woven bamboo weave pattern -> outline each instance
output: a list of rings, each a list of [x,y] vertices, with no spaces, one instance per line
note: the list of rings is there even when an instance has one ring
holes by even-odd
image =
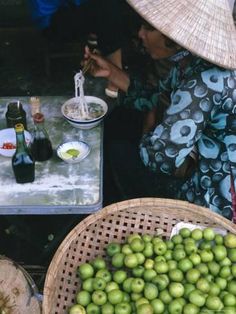
[[[38,290],[33,280],[27,271],[21,266],[14,261],[0,254],[0,313],[2,314],[6,313],[13,314],[41,314],[41,304],[37,297]]]
[[[206,226],[219,227],[231,232],[236,233],[236,226],[229,221],[205,208],[181,201],[165,199],[151,198],[140,198],[113,204],[106,207],[96,213],[91,215],[78,224],[68,235],[64,240],[58,249],[49,267],[46,278],[44,290],[43,314],[62,314],[67,313],[68,309],[74,302],[75,295],[79,288],[79,280],[76,274],[76,270],[79,264],[91,260],[96,256],[104,256],[104,249],[107,244],[112,241],[123,242],[129,234],[133,233],[148,234],[161,234],[165,237],[168,238],[174,225],[180,221],[189,222]]]
[[[236,33],[231,11],[229,7],[228,0],[186,0],[177,1],[173,0],[161,0],[157,1],[149,0],[128,0],[129,4],[145,19],[157,29],[183,47],[195,54],[213,63],[223,67],[232,69],[236,68]]]

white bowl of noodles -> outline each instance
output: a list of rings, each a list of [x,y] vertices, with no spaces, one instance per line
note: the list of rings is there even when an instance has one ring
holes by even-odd
[[[108,110],[108,107],[105,101],[97,97],[91,96],[84,96],[88,107],[88,117],[85,118],[81,116],[78,109],[78,105],[79,97],[77,98],[75,97],[68,100],[62,105],[61,110],[62,114],[64,117],[73,127],[83,129],[90,129],[96,126],[102,121]]]

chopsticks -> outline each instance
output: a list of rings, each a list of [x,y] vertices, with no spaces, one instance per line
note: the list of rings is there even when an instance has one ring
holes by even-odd
[[[96,61],[92,59],[92,58],[90,58],[87,63],[86,63],[82,69],[82,72],[84,75],[87,71],[91,69],[91,67],[95,62]],[[93,54],[99,54],[99,51],[95,48],[93,48],[92,51]]]
[[[82,71],[83,75],[84,74],[90,69],[94,62],[94,60],[90,58],[87,63],[83,66]]]

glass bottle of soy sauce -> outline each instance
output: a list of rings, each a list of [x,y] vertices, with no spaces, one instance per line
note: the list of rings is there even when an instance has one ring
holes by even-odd
[[[20,123],[15,125],[16,139],[16,151],[12,158],[12,167],[14,172],[15,178],[17,183],[24,183],[33,182],[35,178],[35,164],[34,159],[29,149],[26,144],[24,134],[24,128],[23,124]]]
[[[23,124],[25,130],[27,130],[26,113],[23,108],[22,103],[21,105],[20,101],[15,101],[8,103],[6,115],[7,128],[14,128],[16,124],[21,123]]]
[[[39,112],[33,115],[34,124],[33,141],[31,148],[32,152],[32,153],[36,161],[45,161],[51,158],[53,154],[53,152],[52,145],[47,132],[44,126],[44,115]]]

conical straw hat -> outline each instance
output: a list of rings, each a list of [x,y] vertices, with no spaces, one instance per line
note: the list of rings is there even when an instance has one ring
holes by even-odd
[[[231,10],[232,12],[234,8],[234,4],[235,0],[228,0],[228,2]]]
[[[130,5],[147,21],[154,27],[183,47],[195,54],[213,63],[225,68],[236,69],[236,32],[231,11],[229,5],[228,0],[127,0]]]

